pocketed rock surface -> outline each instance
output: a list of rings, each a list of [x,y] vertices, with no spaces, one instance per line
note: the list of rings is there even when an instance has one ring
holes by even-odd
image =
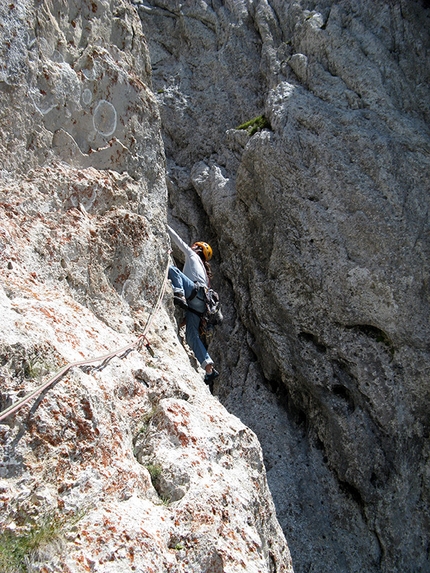
[[[188,356],[177,342],[170,318],[163,310],[156,318],[150,336],[154,358],[145,349],[132,351],[125,357],[115,357],[98,371],[85,372],[76,366],[36,401],[32,402],[1,427],[3,460],[1,470],[2,527],[17,532],[24,531],[31,522],[53,512],[65,517],[60,542],[57,538],[32,558],[32,571],[256,571],[270,571],[274,562],[279,571],[292,571],[288,549],[277,521],[267,484],[260,446],[254,434],[209,394],[199,373],[190,368]],[[3,290],[1,302],[4,327],[2,338],[2,385],[2,395],[17,398],[32,390],[66,362],[98,357],[125,346],[137,336],[120,334],[96,319],[93,314],[63,293],[31,284],[26,295],[21,282],[19,295],[9,299]],[[7,376],[13,367],[16,372],[22,367],[21,376]],[[34,378],[22,373],[31,365]]]
[[[66,517],[60,541],[44,547],[32,563],[33,571],[271,571],[269,563],[276,562],[279,571],[291,571],[288,549],[277,521],[267,486],[260,446],[254,434],[209,394],[200,375],[190,368],[188,356],[179,345],[169,316],[164,311],[156,317],[150,337],[155,358],[144,349],[133,351],[125,357],[115,357],[98,371],[85,373],[78,366],[72,369],[36,402],[32,402],[1,427],[3,460],[1,470],[2,526],[16,531],[29,526],[23,523],[54,511]],[[120,334],[96,319],[94,315],[65,294],[30,284],[26,295],[21,282],[20,295],[9,298],[2,289],[3,336],[2,398],[7,395],[16,399],[39,385],[44,372],[55,372],[66,362],[96,357],[126,346],[134,337]],[[23,376],[30,366],[34,376]]]

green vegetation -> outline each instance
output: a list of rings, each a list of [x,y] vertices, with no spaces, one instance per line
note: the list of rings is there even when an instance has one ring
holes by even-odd
[[[45,515],[39,522],[25,525],[17,531],[8,530],[3,530],[0,534],[0,571],[3,573],[26,573],[33,557],[41,549],[57,541],[60,541],[62,533],[66,527],[76,524],[84,515],[66,516],[54,512]]]
[[[157,481],[162,472],[162,468],[160,465],[154,464],[149,464],[145,466],[150,475],[152,484],[156,487]]]
[[[163,471],[162,467],[157,464],[148,464],[145,466],[149,473],[150,474],[151,482],[159,497],[160,501],[160,505],[169,506],[171,502],[171,497],[163,493],[160,482],[160,477]]]
[[[169,506],[171,502],[171,498],[165,495],[161,494],[159,494],[160,500],[161,500],[161,504],[167,507]]]
[[[140,427],[137,433],[136,439],[139,434],[146,433],[149,427],[150,422],[154,415],[158,412],[158,408],[157,407],[153,407],[146,413],[145,414],[140,421],[141,426]]]
[[[40,378],[49,371],[48,365],[38,356],[29,357],[24,363],[24,377],[31,379],[36,379]]]
[[[271,127],[269,122],[263,114],[250,120],[238,126],[236,129],[241,130],[246,130],[249,135],[251,136],[260,130],[265,128],[270,129]]]

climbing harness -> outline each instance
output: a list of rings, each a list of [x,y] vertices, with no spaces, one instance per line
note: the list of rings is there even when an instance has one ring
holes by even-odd
[[[70,370],[75,367],[79,367],[86,372],[102,370],[113,357],[125,358],[133,349],[140,351],[143,345],[153,357],[154,353],[150,345],[146,335],[150,328],[154,319],[160,308],[167,284],[168,272],[170,264],[169,259],[165,272],[163,283],[158,298],[149,315],[142,332],[137,339],[137,340],[122,348],[100,357],[70,363],[63,367],[57,374],[25,396],[23,398],[0,413],[0,421],[12,414],[16,412],[33,398],[58,381]],[[101,362],[98,366],[91,366],[91,364]]]
[[[188,306],[187,310],[189,311],[210,323],[214,326],[223,322],[223,318],[220,301],[218,293],[211,288],[203,287],[198,287],[196,284],[191,294],[187,299],[187,302],[195,298],[199,292],[203,292],[204,298],[199,300],[203,300],[205,304],[205,311],[200,312]]]

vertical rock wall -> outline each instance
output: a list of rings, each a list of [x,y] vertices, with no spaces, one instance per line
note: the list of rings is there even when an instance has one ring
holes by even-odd
[[[290,544],[296,571],[423,571],[428,569],[428,529],[429,275],[429,89],[429,9],[422,2],[268,2],[191,2],[179,4],[143,0],[137,3],[153,56],[154,86],[160,103],[170,180],[171,214],[189,228],[192,241],[201,235],[214,243],[224,284],[217,284],[225,299],[226,322],[211,350],[224,371],[217,389],[224,403],[256,431],[263,446],[268,476],[280,520]],[[233,128],[263,113],[268,127],[253,134]],[[200,220],[196,213],[196,193],[200,202]]]
[[[22,207],[15,213],[29,218],[24,228],[43,246],[50,242],[50,257],[34,253],[33,245],[21,249],[10,261],[17,268],[22,264],[48,280],[67,282],[79,301],[92,309],[98,317],[109,323],[124,321],[128,311],[119,294],[136,306],[144,302],[142,277],[146,275],[154,290],[162,275],[160,241],[154,235],[162,226],[165,204],[164,159],[156,102],[151,92],[149,59],[138,18],[134,12],[119,2],[82,3],[44,2],[37,6],[30,1],[2,6],[2,44],[1,93],[3,153],[1,159],[4,204],[20,202]],[[75,235],[76,219],[73,209],[80,209],[82,232]],[[18,230],[23,221],[17,220]]]
[[[169,243],[165,232],[167,196],[164,153],[157,102],[152,92],[149,57],[136,9],[122,0],[78,1],[18,1],[0,5],[0,370],[0,412],[33,392],[33,398],[14,414],[0,420],[0,569],[6,573],[19,571],[77,573],[249,571],[254,572],[292,572],[290,555],[268,489],[261,451],[256,435],[212,397],[179,341],[168,288],[158,312],[153,311],[167,270]],[[91,360],[90,364],[66,366]]]

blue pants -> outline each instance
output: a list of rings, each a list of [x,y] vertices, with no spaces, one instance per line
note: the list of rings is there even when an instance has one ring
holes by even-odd
[[[199,337],[199,333],[200,317],[196,314],[186,310],[186,342],[193,351],[197,359],[203,368],[207,365],[214,363]],[[185,275],[175,266],[170,266],[168,274],[168,278],[171,280],[174,291],[182,291],[187,300],[194,290],[194,282]],[[206,306],[204,301],[198,293],[192,300],[188,301],[188,306],[201,313],[204,312]]]

